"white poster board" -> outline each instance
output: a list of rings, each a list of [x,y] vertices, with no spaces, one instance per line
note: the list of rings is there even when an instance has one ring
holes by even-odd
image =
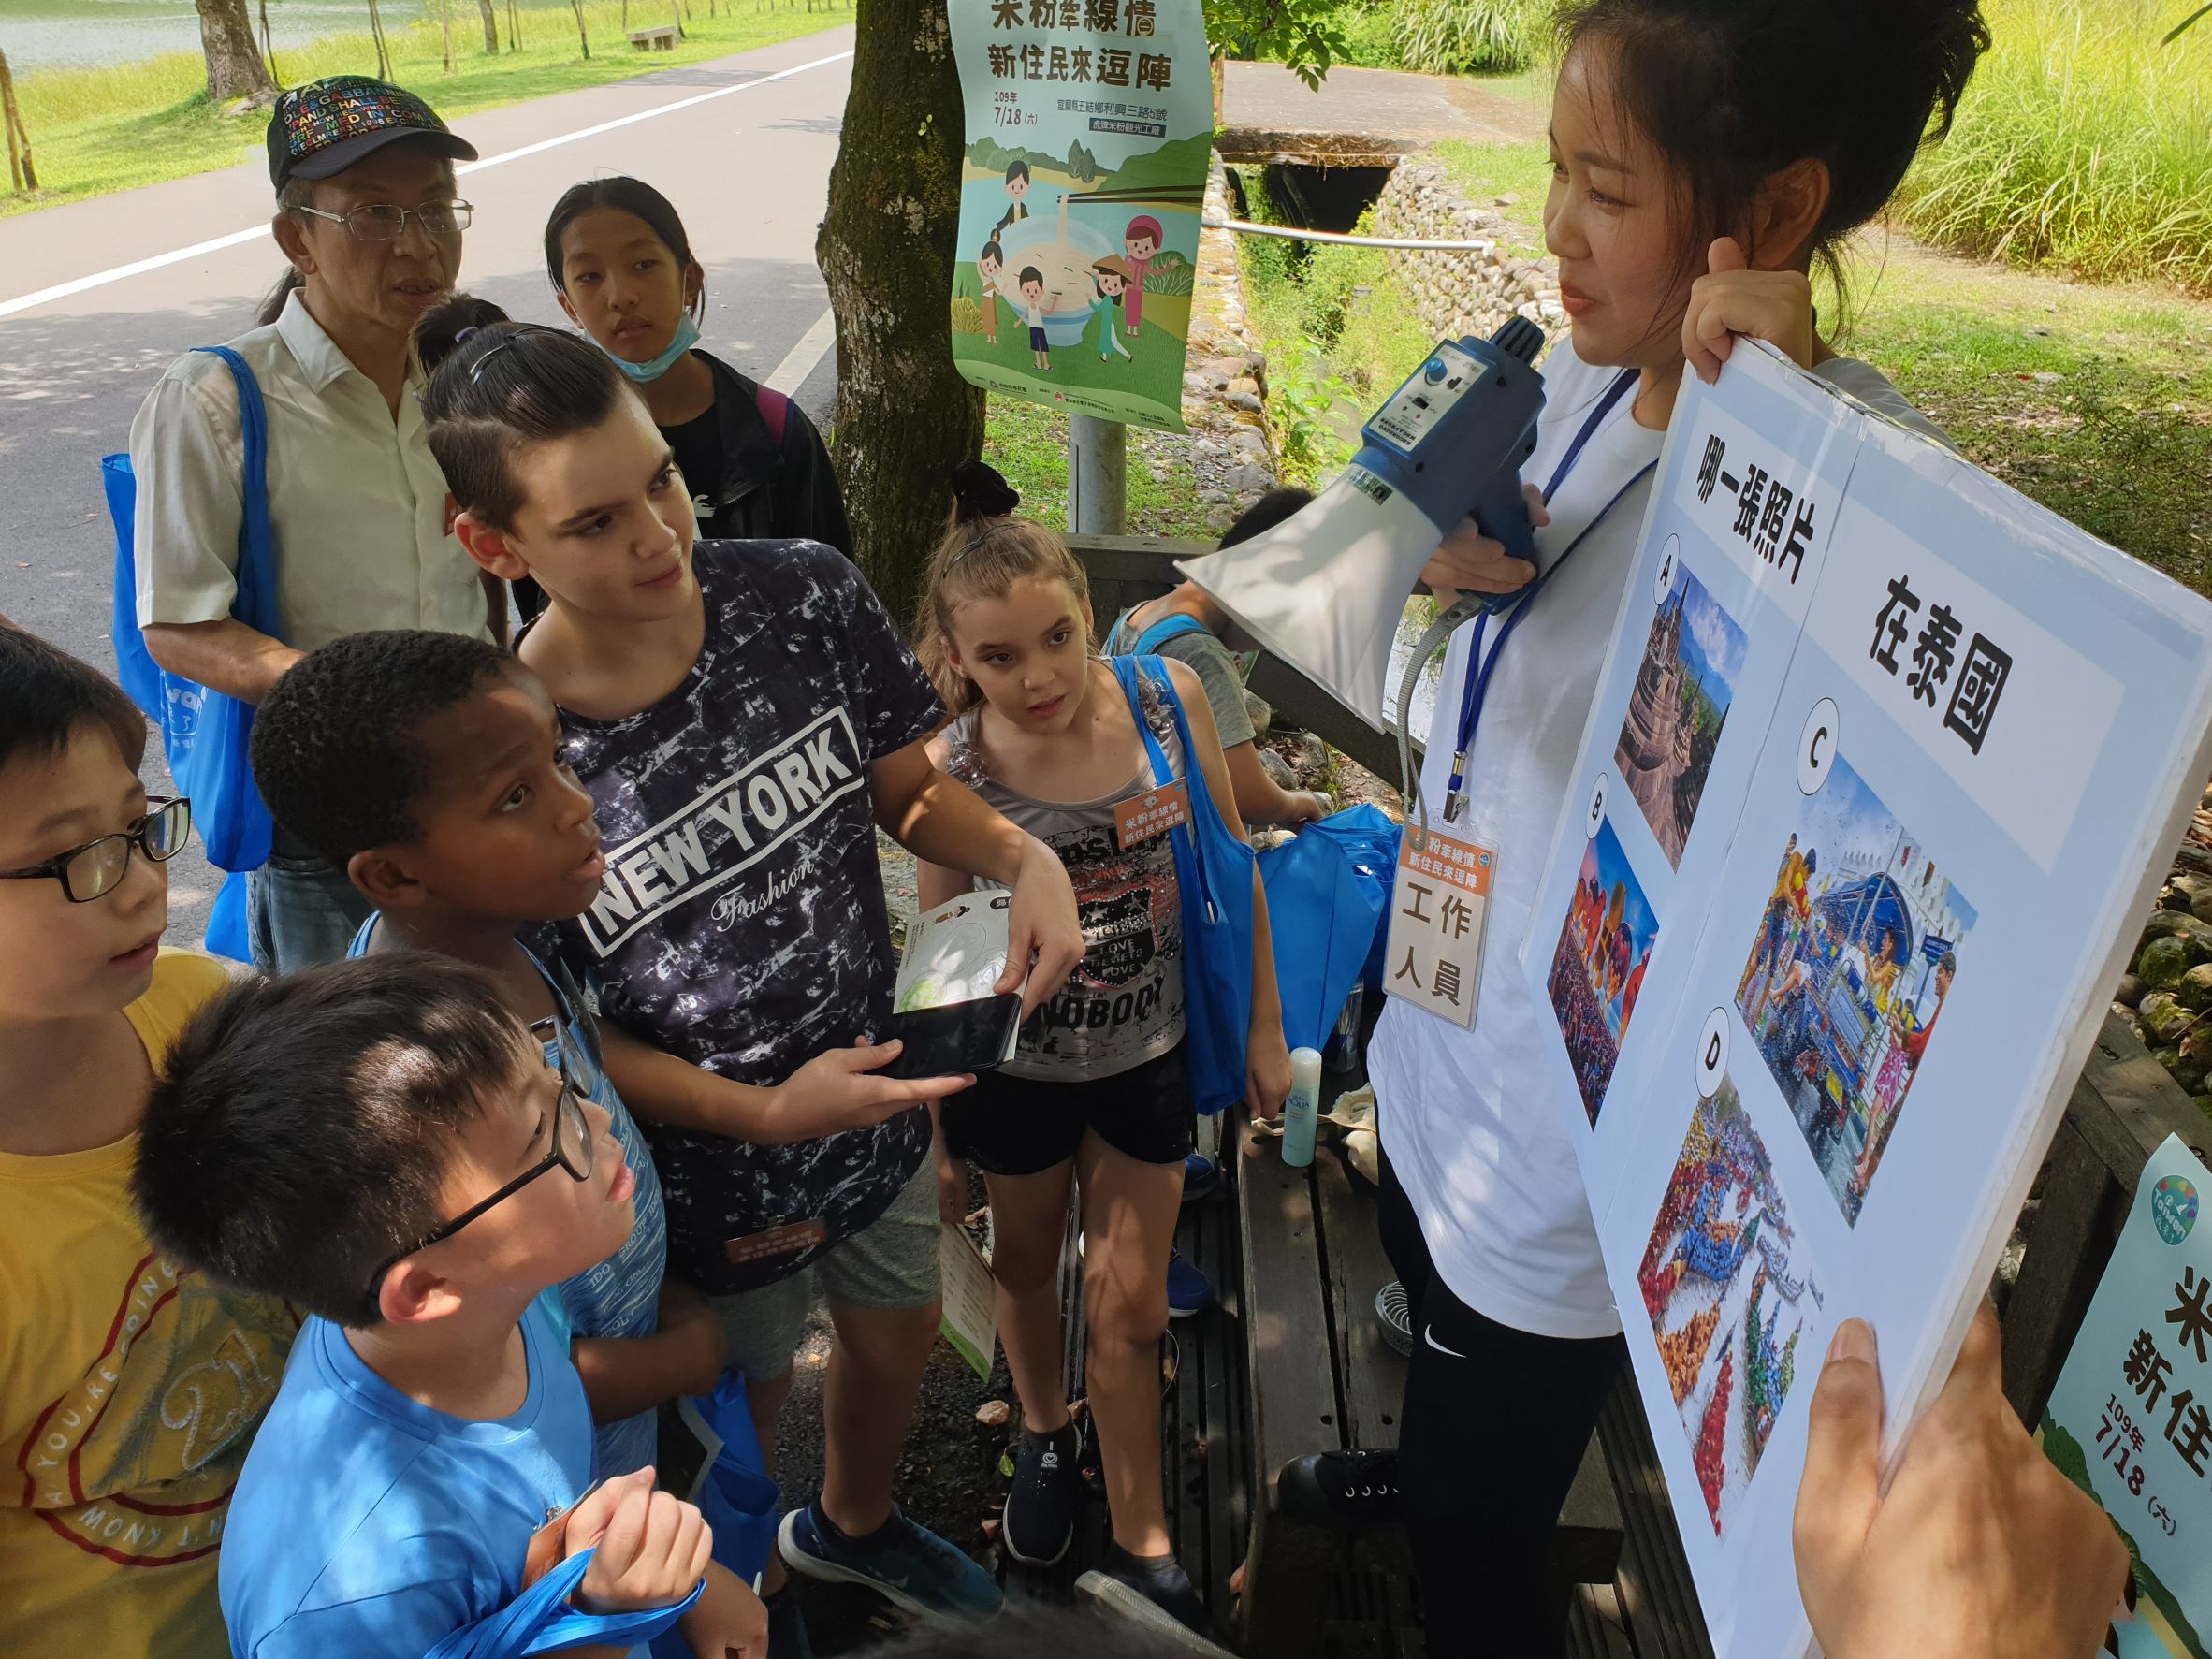
[[[1941,1382],[1997,1260],[2172,850],[2212,767],[2212,606],[2021,497],[1935,443],[1878,417],[1762,346],[1741,341],[1716,387],[1687,382],[1664,449],[1638,555],[1521,960],[1536,997],[1555,1011],[1557,1098],[1573,1102],[1580,1168],[1683,1541],[1719,1659],[1775,1659],[1811,1650],[1791,1558],[1791,1522],[1812,1385],[1838,1321],[1866,1317],[1880,1334],[1891,1447]]]

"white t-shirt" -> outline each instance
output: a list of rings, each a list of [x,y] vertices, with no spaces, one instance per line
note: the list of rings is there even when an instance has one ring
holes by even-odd
[[[295,291],[278,320],[229,342],[255,374],[268,417],[267,482],[274,543],[278,637],[306,651],[343,635],[372,629],[415,628],[488,637],[486,596],[474,564],[445,527],[446,482],[429,446],[419,400],[421,370],[412,371],[396,416],[374,384],[357,370],[314,320]],[[221,359],[196,351],[180,357],[155,385],[133,423],[129,450],[138,484],[135,526],[139,624],[215,621],[230,614],[243,502],[241,426],[235,381]]]
[[[1419,1218],[1435,1268],[1453,1295],[1490,1318],[1532,1334],[1595,1339],[1620,1331],[1567,1127],[1581,1104],[1559,1098],[1538,1055],[1558,1036],[1550,1013],[1529,994],[1518,959],[1638,537],[1651,486],[1647,477],[1623,495],[1544,589],[1494,671],[1468,764],[1465,811],[1451,831],[1496,852],[1477,1017],[1469,1030],[1391,998],[1368,1054],[1385,1149]],[[1551,523],[1535,533],[1540,566],[1546,570],[1638,471],[1657,459],[1664,436],[1634,422],[1631,392],[1609,412],[1549,504]],[[1585,365],[1563,338],[1543,364],[1548,401],[1525,479],[1542,487],[1619,371]],[[1433,823],[1440,828],[1473,629],[1463,626],[1449,643],[1420,783]],[[1815,371],[1885,415],[1934,431],[1870,366],[1835,358]]]

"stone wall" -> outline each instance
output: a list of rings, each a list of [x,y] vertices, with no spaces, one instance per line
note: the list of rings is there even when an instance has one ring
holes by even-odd
[[[1512,242],[1528,240],[1528,232],[1508,225],[1495,206],[1475,203],[1450,182],[1439,161],[1416,153],[1396,167],[1373,212],[1375,235],[1437,240],[1479,240],[1487,245],[1480,251],[1458,252],[1392,250],[1389,255],[1392,276],[1426,331],[1437,336],[1491,335],[1512,314],[1526,316],[1555,336],[1568,322],[1560,307],[1555,263],[1548,257],[1529,258],[1514,251]]]

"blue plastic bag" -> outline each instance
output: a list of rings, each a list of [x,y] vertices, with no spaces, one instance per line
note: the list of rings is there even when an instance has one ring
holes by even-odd
[[[429,1652],[425,1659],[516,1659],[587,1645],[627,1646],[646,1639],[677,1641],[685,1659],[690,1659],[690,1648],[673,1634],[675,1622],[698,1599],[698,1587],[683,1601],[665,1608],[609,1615],[582,1614],[567,1605],[567,1598],[581,1581],[596,1550],[587,1550],[558,1564],[504,1608],[450,1635]]]
[[[1395,873],[1404,829],[1373,804],[1361,804],[1338,812],[1308,827],[1302,835],[1320,835],[1344,850],[1361,887],[1373,902],[1377,923],[1361,978],[1369,989],[1379,994],[1384,990],[1385,954],[1388,928],[1380,924],[1395,884]]]
[[[1361,976],[1387,897],[1374,893],[1338,840],[1309,829],[1257,857],[1265,890],[1286,1041],[1290,1047],[1322,1048],[1347,997]]]
[[[1162,787],[1175,777],[1163,749],[1144,718],[1138,689],[1140,676],[1151,681],[1171,712],[1188,765],[1189,823],[1171,830],[1180,893],[1185,948],[1186,1060],[1196,1112],[1216,1113],[1245,1093],[1245,1054],[1250,1024],[1254,924],[1252,884],[1254,853],[1223,823],[1197,762],[1183,706],[1160,658],[1110,658],[1146,747],[1153,779]]]
[[[251,776],[249,749],[254,707],[161,668],[148,653],[138,619],[135,549],[136,481],[127,453],[102,458],[103,483],[116,538],[110,629],[120,685],[161,732],[167,762],[180,793],[191,799],[193,819],[211,864],[232,874],[211,915],[207,946],[226,955],[247,959],[243,875],[268,862],[273,824]],[[244,506],[235,573],[234,618],[274,638],[277,634],[273,544],[266,481],[267,418],[257,382],[241,357],[228,347],[201,347],[225,361],[236,382],[244,447],[242,488]]]
[[[712,1532],[714,1560],[749,1586],[755,1584],[766,1565],[779,1522],[779,1487],[766,1476],[742,1371],[734,1366],[724,1372],[712,1394],[689,1401],[722,1444],[712,1468],[699,1487],[695,1500]],[[671,1629],[651,1642],[652,1659],[691,1659],[691,1648]]]

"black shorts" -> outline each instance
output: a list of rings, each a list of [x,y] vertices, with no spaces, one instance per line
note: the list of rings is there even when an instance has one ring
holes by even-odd
[[[1095,1130],[1105,1142],[1137,1161],[1155,1165],[1178,1164],[1195,1148],[1195,1119],[1181,1046],[1127,1071],[1097,1080],[1052,1081],[983,1070],[973,1087],[944,1099],[940,1112],[949,1150],[989,1173],[1011,1176],[1035,1174],[1074,1157],[1086,1130]]]

